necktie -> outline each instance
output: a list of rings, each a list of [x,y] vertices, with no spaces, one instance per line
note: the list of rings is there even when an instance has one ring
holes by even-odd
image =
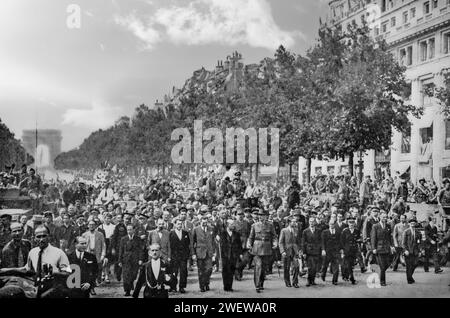
[[[24,266],[24,259],[22,251],[22,249],[19,245],[18,260],[18,267],[20,267]]]
[[[415,232],[416,231],[412,230],[412,234],[413,242],[415,239]]]
[[[36,271],[37,277],[37,281],[40,282],[42,274],[42,259],[43,249],[40,249],[38,256],[38,259]]]
[[[79,260],[81,264],[83,257],[83,253],[80,252],[79,256]]]

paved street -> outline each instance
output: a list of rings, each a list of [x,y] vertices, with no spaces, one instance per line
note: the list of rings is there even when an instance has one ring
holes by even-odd
[[[445,268],[443,273],[435,275],[432,270],[426,274],[420,266],[414,276],[416,283],[412,285],[406,284],[405,269],[401,267],[398,272],[387,271],[387,286],[380,288],[369,288],[366,282],[367,278],[373,273],[367,273],[361,274],[358,269],[355,274],[358,283],[355,287],[349,283],[340,281],[338,286],[332,286],[331,281],[331,276],[327,275],[327,281],[323,282],[320,278],[316,280],[317,286],[311,287],[306,287],[306,279],[301,277],[299,289],[285,287],[282,277],[278,277],[278,272],[274,269],[274,274],[269,276],[265,284],[265,291],[258,295],[254,289],[252,271],[246,271],[243,281],[233,283],[233,287],[235,291],[231,293],[224,292],[220,273],[214,273],[211,280],[211,291],[204,293],[200,293],[197,281],[197,271],[189,272],[187,293],[183,295],[178,293],[169,295],[173,298],[202,298],[206,297],[217,298],[326,298],[334,297],[353,298],[369,297],[374,298],[412,297],[416,298],[439,297],[450,298],[450,268]],[[113,281],[109,286],[96,288],[98,298],[123,298],[123,291],[121,284]]]

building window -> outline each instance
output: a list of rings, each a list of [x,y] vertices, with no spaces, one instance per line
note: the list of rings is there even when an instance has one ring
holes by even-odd
[[[446,130],[445,137],[445,150],[450,150],[450,120],[446,120],[445,123]]]
[[[386,11],[386,2],[388,1],[384,0],[381,0],[381,11],[384,12]]]
[[[438,6],[438,0],[434,0],[432,1],[433,5],[433,9],[437,8]]]
[[[406,11],[404,12],[403,13],[403,24],[406,24],[408,21],[408,12]]]
[[[429,1],[428,1],[424,3],[423,8],[424,14],[426,14],[430,13],[430,5]]]
[[[428,46],[427,41],[423,41],[419,43],[420,51],[420,61],[425,61],[427,58]]]
[[[443,34],[443,50],[444,54],[446,54],[450,53],[450,32],[446,32],[448,33]]]
[[[419,130],[420,140],[420,155],[423,156],[423,161],[427,161],[427,160],[431,159],[432,150],[433,134],[433,125],[429,126],[431,127],[422,128]]]
[[[391,10],[394,6],[394,4],[393,0],[389,0],[389,7]]]
[[[318,175],[322,175],[322,167],[316,167],[315,170],[315,174]]]
[[[405,133],[402,133],[401,148],[401,153],[403,154],[407,154],[411,152],[411,127],[410,125]]]
[[[396,23],[396,19],[397,18],[393,17],[391,19],[391,27],[395,27]]]
[[[434,58],[435,54],[435,39],[433,38],[428,41],[429,51],[429,59],[430,59]]]
[[[412,65],[412,46],[411,46],[404,48],[400,49],[399,56],[399,64],[403,66],[408,66]]]
[[[424,83],[422,83],[422,104],[423,106],[427,106],[431,104],[432,102],[432,95],[434,84],[432,83],[434,82],[428,81]]]
[[[410,12],[411,18],[411,19],[415,17],[416,13],[416,8],[411,8]]]
[[[387,31],[388,22],[384,22],[381,26],[382,31],[381,29],[382,34],[383,33],[386,33]]]
[[[376,28],[375,26],[374,34],[375,32],[375,36],[379,36],[380,32],[380,30],[378,26]]]

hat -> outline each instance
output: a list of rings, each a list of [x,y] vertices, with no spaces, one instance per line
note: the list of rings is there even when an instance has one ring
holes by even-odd
[[[411,220],[410,218],[408,222],[410,223],[414,222],[417,223],[417,219],[415,218],[411,218]]]
[[[269,212],[268,211],[261,208],[260,210],[259,208],[258,215],[269,215]]]
[[[244,212],[247,213],[251,213],[251,208],[247,207],[245,209],[244,207]]]
[[[240,173],[239,171],[234,174],[234,175],[238,177],[240,177],[242,175],[241,172]]]
[[[131,211],[128,210],[123,213],[125,215],[129,215],[133,217],[136,215]]]
[[[76,218],[77,220],[81,218],[85,218],[86,217],[82,214],[80,214],[76,216]]]
[[[43,213],[44,217],[51,216],[53,216],[53,213],[51,211],[47,211]]]
[[[187,208],[185,206],[181,206],[183,207],[180,207],[179,212],[181,213],[183,211],[187,212]]]

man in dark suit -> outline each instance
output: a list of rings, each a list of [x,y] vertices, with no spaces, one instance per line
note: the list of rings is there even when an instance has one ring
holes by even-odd
[[[333,285],[337,285],[339,270],[340,257],[341,245],[340,236],[341,232],[335,228],[335,221],[330,221],[329,225],[329,229],[323,231],[321,236],[322,242],[322,255],[324,258],[321,277],[323,281],[325,281],[326,273],[329,265],[331,264],[331,269],[333,276],[332,281]]]
[[[438,241],[439,239],[437,226],[434,223],[432,218],[428,218],[428,224],[424,225],[425,237],[425,247],[424,264],[424,268],[425,272],[429,272],[429,260],[431,256],[432,258],[435,269],[435,273],[438,274],[444,271],[440,267],[438,253]]]
[[[116,225],[113,233],[111,237],[111,256],[114,258],[110,260],[114,265],[114,272],[117,280],[120,282],[122,277],[122,268],[119,266],[118,255],[119,252],[121,239],[127,235],[127,230],[123,220],[123,216],[119,213],[116,217]]]
[[[420,245],[422,238],[421,233],[415,229],[417,222],[414,218],[409,220],[410,227],[403,232],[403,237],[402,244],[404,251],[406,267],[406,275],[408,284],[412,284],[416,281],[413,278],[414,271],[417,265],[420,252]]]
[[[387,223],[387,214],[384,210],[380,215],[380,222],[372,226],[371,235],[371,243],[372,251],[376,258],[378,264],[380,268],[380,278],[381,286],[386,286],[386,271],[389,266],[390,255],[395,251],[392,241],[393,239],[392,235],[392,231],[390,227]]]
[[[197,226],[193,231],[193,238],[192,242],[193,248],[194,253],[193,258],[197,260],[200,291],[203,292],[209,291],[210,278],[212,273],[212,258],[216,256],[214,252],[214,239],[213,235],[214,229],[208,225],[208,216],[204,215],[202,217],[200,226]]]
[[[242,280],[243,274],[243,270],[249,262],[250,256],[246,245],[248,236],[249,236],[251,226],[248,221],[244,219],[244,213],[241,208],[238,208],[237,217],[234,225],[236,230],[239,234],[241,239],[242,245],[242,253],[243,255],[242,260],[238,259],[236,267],[236,274],[235,279],[239,281]]]
[[[320,260],[321,248],[321,234],[316,227],[316,221],[315,217],[310,217],[308,221],[309,221],[309,228],[305,229],[302,235],[302,248],[303,252],[306,256],[307,265],[308,269],[308,282],[306,286],[316,285],[315,280],[317,268]]]
[[[298,260],[299,254],[300,239],[301,239],[299,231],[296,217],[292,216],[287,219],[288,225],[287,227],[281,230],[279,241],[279,247],[281,255],[283,260],[284,274],[284,280],[287,287],[292,287],[299,288],[298,284],[299,268],[299,264]],[[293,277],[292,281],[293,285],[291,285],[290,274],[291,264],[293,268]]]
[[[76,238],[75,244],[75,251],[67,256],[72,268],[73,264],[79,266],[80,270],[81,279],[80,284],[81,282],[80,288],[75,288],[71,289],[70,294],[71,298],[90,298],[90,292],[95,286],[98,273],[98,265],[97,260],[95,255],[88,252],[86,252],[88,245],[87,239],[81,236]]]
[[[149,261],[143,264],[143,265],[140,269],[135,289],[133,293],[133,298],[138,298],[141,288],[145,285],[143,296],[143,298],[169,298],[168,292],[165,288],[165,285],[172,286],[174,278],[171,274],[169,265],[161,258],[161,247],[157,242],[149,246]]]
[[[356,220],[351,217],[347,219],[348,224],[348,228],[346,228],[342,231],[340,239],[341,239],[341,244],[343,251],[344,255],[343,268],[342,266],[343,276],[344,280],[349,278],[353,286],[356,282],[353,273],[353,269],[355,261],[360,253],[359,243],[360,241],[360,231],[356,227]]]
[[[183,221],[181,219],[177,219],[174,225],[174,229],[170,232],[169,236],[170,248],[170,253],[169,258],[171,261],[170,265],[175,278],[175,286],[171,286],[171,291],[176,291],[176,285],[177,281],[178,273],[180,273],[179,285],[179,289],[180,293],[185,293],[185,289],[187,285],[188,267],[188,261],[192,253],[190,241],[190,236],[188,232],[182,229],[183,225]]]
[[[225,291],[232,292],[233,277],[236,269],[236,265],[238,260],[242,258],[242,244],[239,233],[235,231],[234,223],[233,219],[230,218],[226,220],[226,229],[219,233],[220,239],[221,252],[222,268],[222,274],[224,289]]]
[[[130,293],[133,288],[133,284],[138,272],[139,268],[143,263],[143,253],[144,249],[142,245],[142,240],[135,235],[135,230],[134,225],[128,224],[126,227],[127,231],[127,235],[122,238],[120,242],[119,249],[119,265],[122,269],[123,279],[123,285],[126,297],[130,296]]]
[[[12,223],[10,226],[11,232],[11,236],[12,240],[8,242],[0,252],[1,259],[0,260],[0,268],[12,268],[23,267],[27,262],[28,255],[32,247],[30,242],[22,237],[24,232],[22,224],[18,223]]]
[[[150,231],[147,241],[149,245],[156,243],[160,244],[161,250],[161,256],[164,260],[166,263],[170,263],[170,257],[169,259],[170,251],[169,234],[170,234],[169,230],[167,230],[165,226],[164,219],[160,218],[162,219],[158,219],[157,224],[157,229]]]

